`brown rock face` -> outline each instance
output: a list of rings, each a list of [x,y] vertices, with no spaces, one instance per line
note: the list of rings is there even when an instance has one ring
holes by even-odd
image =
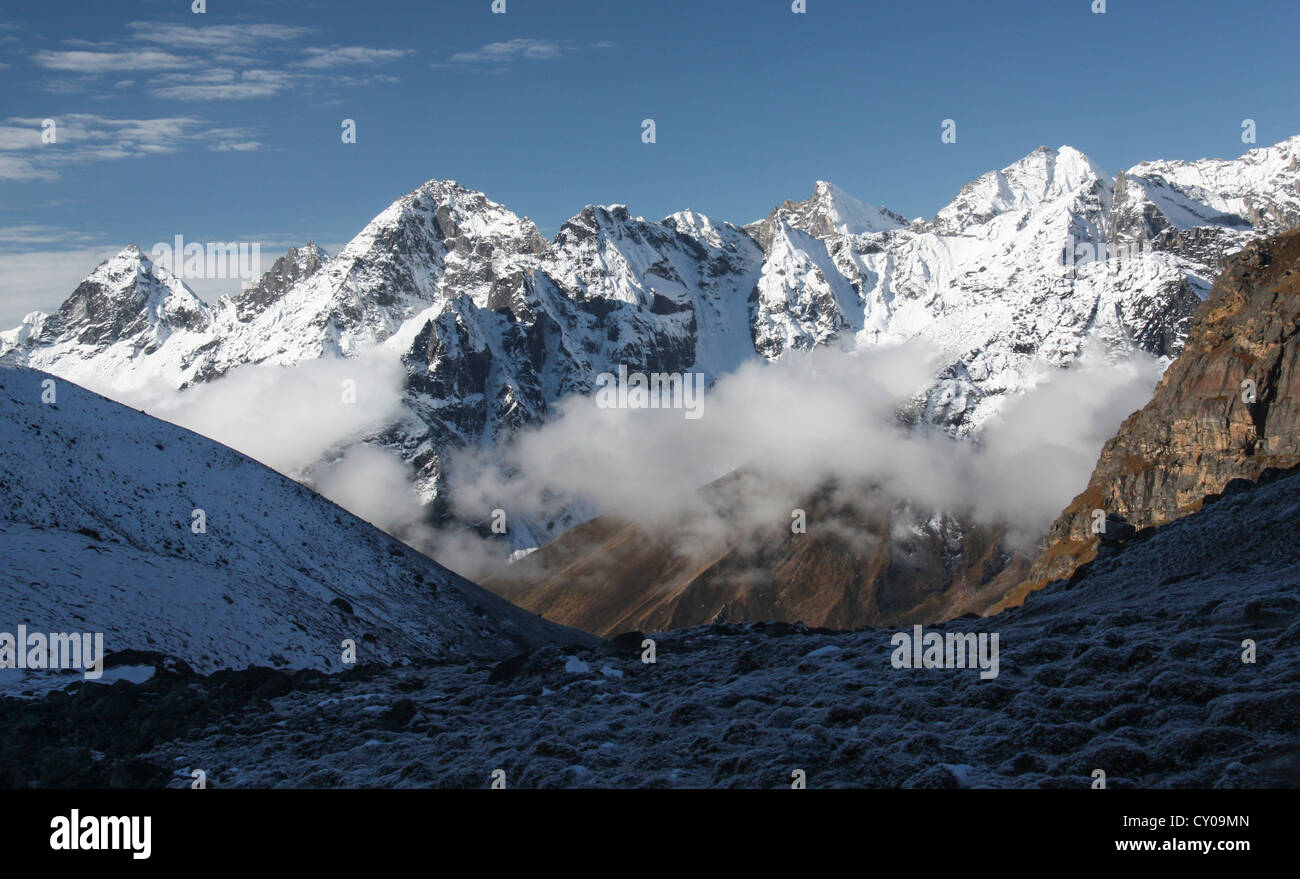
[[[1024,575],[1028,561],[1003,550],[1001,529],[967,525],[952,517],[925,518],[864,488],[848,492],[829,488],[779,509],[766,526],[757,526],[744,507],[744,476],[733,476],[708,488],[709,507],[694,521],[653,527],[602,517],[579,525],[482,585],[520,606],[554,621],[606,637],[629,630],[658,631],[706,623],[757,620],[795,622],[836,629],[928,623],[984,609]],[[805,509],[807,533],[793,533],[790,509]]]
[[[1288,468],[1300,463],[1300,230],[1255,242],[1230,258],[1206,301],[1198,309],[1183,352],[1165,374],[1149,404],[1125,420],[1115,437],[1106,443],[1087,488],[1065,510],[1052,527],[1027,577],[995,609],[1020,604],[1028,592],[1067,575],[1095,556],[1097,540],[1091,529],[1094,510],[1122,513],[1136,527],[1156,526],[1198,510],[1205,496],[1219,493],[1233,478],[1257,479],[1267,468]]]

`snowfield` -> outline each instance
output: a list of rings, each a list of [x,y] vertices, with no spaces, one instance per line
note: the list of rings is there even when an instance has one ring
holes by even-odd
[[[499,768],[510,787],[789,787],[795,769],[806,772],[808,787],[1047,787],[1088,789],[1101,769],[1110,788],[1300,786],[1300,545],[1300,474],[1294,472],[1268,484],[1227,494],[1200,512],[1135,538],[1116,556],[1096,561],[1074,579],[1033,594],[1024,607],[990,618],[961,620],[929,629],[1000,634],[999,675],[982,681],[978,669],[895,669],[889,630],[830,633],[787,624],[716,625],[655,636],[657,663],[642,663],[639,634],[589,648],[546,646],[500,663],[465,661],[360,668],[338,675],[260,669],[201,678],[158,663],[158,674],[144,684],[79,685],[39,701],[0,700],[0,729],[47,730],[37,744],[17,734],[4,740],[0,768],[12,783],[189,786],[198,768],[213,787],[487,787]],[[117,728],[74,722],[93,715],[119,718]],[[1257,662],[1242,662],[1245,640],[1254,641]]]

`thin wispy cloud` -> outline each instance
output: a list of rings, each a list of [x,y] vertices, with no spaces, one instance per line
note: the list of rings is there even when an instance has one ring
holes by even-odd
[[[27,158],[0,154],[0,181],[6,180],[23,181],[50,181],[58,178],[58,173],[51,169],[39,167],[33,162]]]
[[[34,245],[46,245],[90,242],[100,237],[77,231],[39,224],[23,224],[19,225],[0,226],[0,250],[10,249],[16,246],[27,247]]]
[[[395,84],[401,81],[398,77],[388,74],[353,75],[331,74],[328,80],[329,84],[334,87],[370,87]]]
[[[558,58],[567,52],[567,44],[559,41],[530,38],[517,38],[508,41],[488,43],[475,50],[453,54],[451,61],[457,63],[502,63],[518,60],[550,60]]]
[[[455,53],[446,63],[434,63],[432,67],[446,67],[452,65],[485,65],[498,68],[506,68],[514,61],[548,61],[590,50],[605,50],[614,48],[618,45],[611,41],[601,41],[580,45],[571,41],[534,38],[516,38],[511,40],[487,43],[474,50]]]
[[[168,52],[149,50],[115,51],[111,52],[79,50],[65,51],[39,50],[33,56],[33,60],[38,66],[52,70],[96,74],[133,71],[178,69],[187,66],[186,60]]]
[[[83,95],[95,90],[99,83],[99,78],[92,76],[79,76],[75,77],[53,78],[44,81],[41,85],[41,90],[47,94],[66,95]]]
[[[68,38],[61,41],[64,47],[76,49],[99,50],[113,50],[123,48],[116,43],[111,41],[97,41],[78,38]]]
[[[169,117],[149,119],[117,119],[91,114],[68,114],[54,118],[56,140],[52,143],[43,143],[42,136],[44,120],[39,118],[11,117],[0,121],[0,180],[49,180],[57,178],[59,169],[66,166],[174,153],[191,146],[202,145],[217,151],[251,151],[261,147],[252,128],[215,128],[197,117]]]
[[[39,124],[33,126],[27,123],[31,120],[8,119],[4,124],[0,124],[0,151],[23,150],[41,146],[41,132]]]
[[[262,143],[257,141],[244,141],[240,142],[235,142],[215,144],[209,147],[210,150],[219,152],[236,151],[241,152],[256,151],[262,147]]]
[[[325,72],[344,67],[371,67],[394,62],[415,53],[415,49],[383,48],[360,45],[301,45],[317,29],[305,26],[264,23],[196,25],[159,22],[136,21],[126,24],[127,40],[119,41],[64,39],[59,49],[42,49],[31,53],[31,63],[47,71],[68,74],[64,77],[47,77],[39,87],[51,94],[87,94],[102,98],[114,97],[138,83],[134,78],[121,78],[120,73],[145,73],[141,86],[154,98],[185,101],[237,101],[274,97],[292,89],[369,87],[397,82],[392,76],[374,75],[345,77]],[[110,84],[101,78],[119,74]]]
[[[306,27],[264,23],[220,25],[188,26],[175,24],[137,21],[129,23],[127,27],[134,39],[163,44],[175,49],[219,50],[230,51],[262,44],[297,40],[311,33],[311,29]]]
[[[227,68],[214,68],[197,73],[171,74],[160,77],[154,80],[149,92],[156,97],[186,101],[235,100],[273,96],[291,88],[299,81],[293,73],[280,70],[258,69],[239,71]]]
[[[301,65],[308,68],[321,69],[349,65],[369,65],[392,62],[412,54],[415,50],[405,49],[381,49],[362,46],[347,46],[330,48],[308,48],[303,51],[310,57]]]

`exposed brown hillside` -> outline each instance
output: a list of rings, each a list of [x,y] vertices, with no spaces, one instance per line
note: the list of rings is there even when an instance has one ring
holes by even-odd
[[[807,510],[807,534],[792,533],[789,517],[774,516],[769,528],[738,523],[744,476],[734,476],[709,488],[711,508],[701,522],[685,522],[665,531],[603,516],[577,526],[483,585],[515,603],[549,619],[604,636],[630,630],[657,631],[703,623],[746,620],[786,621],[837,629],[930,622],[984,609],[1023,575],[1028,561],[1006,553],[1000,530],[965,526],[953,519],[927,520],[902,507],[882,502],[868,488],[848,494],[828,489],[789,505]]]

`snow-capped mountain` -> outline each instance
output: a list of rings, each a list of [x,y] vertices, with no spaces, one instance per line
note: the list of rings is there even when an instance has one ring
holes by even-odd
[[[139,251],[129,248],[94,272],[54,316],[35,314],[0,339],[0,360],[44,369],[113,393],[159,378],[174,387],[208,380],[244,363],[288,364],[321,357],[348,357],[375,343],[407,369],[405,415],[369,439],[399,452],[416,469],[422,498],[440,511],[445,500],[445,453],[457,445],[491,446],[524,424],[545,421],[561,397],[591,392],[597,375],[624,365],[640,371],[701,371],[711,380],[750,360],[818,346],[861,347],[922,336],[941,349],[946,359],[916,417],[958,434],[974,434],[1005,401],[1098,342],[1117,358],[1138,348],[1168,358],[1179,352],[1192,312],[1222,267],[1223,254],[1278,226],[1297,223],[1295,158],[1300,137],[1237,159],[1142,163],[1114,178],[1074,148],[1043,148],[969,184],[930,221],[909,222],[819,181],[808,201],[783,203],[764,220],[741,227],[686,210],[656,222],[633,216],[622,206],[584,208],[548,244],[529,220],[454,182],[433,180],[392,204],[330,260],[313,249],[288,255],[257,286],[207,307]],[[533,545],[573,520],[570,516],[511,530],[516,545]]]
[[[590,639],[527,614],[441,567],[297,483],[222,445],[37,371],[0,367],[0,523],[0,631],[102,632],[105,651],[152,650],[180,658],[196,669],[245,668],[248,664],[340,671],[343,639],[355,641],[358,663],[505,656],[545,643],[587,643]]]
[[[96,267],[54,314],[31,313],[17,329],[0,335],[0,355],[4,363],[54,367],[49,370],[70,381],[106,384],[120,390],[132,389],[151,379],[160,379],[176,387],[186,380],[195,352],[210,344],[219,330],[210,308],[164,267],[155,265],[134,243]]]
[[[465,292],[478,308],[488,308],[492,290],[503,279],[517,283],[522,269],[545,245],[532,222],[518,217],[481,195],[450,182],[431,181],[398,201],[379,215],[334,257],[259,308],[243,310],[248,316],[237,330],[225,316],[233,303],[221,303],[218,318],[230,330],[216,334],[220,342],[195,363],[195,379],[211,378],[244,363],[292,364],[306,358],[352,355],[366,345],[391,340],[403,346],[455,296]]]
[[[816,181],[812,197],[802,202],[788,200],[773,210],[766,220],[745,227],[765,249],[770,245],[771,235],[779,220],[783,220],[790,226],[820,239],[839,235],[863,235],[900,228],[909,224],[905,218],[888,210],[860,202],[829,181]]]

